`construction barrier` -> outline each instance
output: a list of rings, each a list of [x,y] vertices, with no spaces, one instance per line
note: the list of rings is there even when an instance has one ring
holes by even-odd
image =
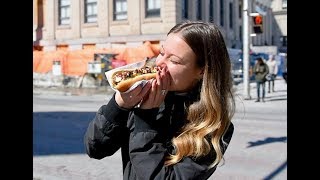
[[[149,42],[145,42],[144,44],[138,47],[118,48],[109,48],[98,49],[88,48],[86,49],[69,51],[64,49],[62,50],[52,51],[46,52],[34,50],[33,53],[33,72],[40,73],[47,73],[53,70],[53,64],[60,64],[56,62],[59,61],[61,66],[61,73],[64,75],[78,76],[82,76],[88,72],[88,66],[89,62],[95,62],[94,55],[99,53],[112,54],[117,54],[114,58],[115,62],[118,66],[132,63],[143,60],[147,57],[151,58],[157,56],[159,53],[159,45],[154,45]]]

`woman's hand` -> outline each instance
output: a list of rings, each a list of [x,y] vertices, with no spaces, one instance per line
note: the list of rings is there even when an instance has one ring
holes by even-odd
[[[154,79],[150,82],[151,88],[149,91],[149,92],[143,99],[140,105],[140,108],[143,109],[149,109],[156,108],[160,106],[164,100],[170,86],[170,74],[167,67],[165,65],[165,67],[159,70],[157,74],[156,79]]]
[[[142,84],[138,86],[133,90],[127,93],[124,93],[116,92],[115,97],[116,103],[121,107],[127,109],[131,109],[138,104],[139,104],[149,91],[149,90],[151,87],[151,83],[148,81],[143,87]]]

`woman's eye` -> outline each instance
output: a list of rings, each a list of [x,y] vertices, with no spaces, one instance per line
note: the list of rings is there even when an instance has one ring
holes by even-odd
[[[180,62],[176,61],[171,59],[170,61],[174,64],[180,64]]]
[[[160,51],[159,55],[160,54],[162,56],[164,56],[164,52]]]

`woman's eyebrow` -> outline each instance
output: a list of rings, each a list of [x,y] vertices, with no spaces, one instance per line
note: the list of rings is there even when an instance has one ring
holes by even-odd
[[[170,56],[174,56],[182,60],[184,59],[175,54],[169,53]],[[165,53],[166,51],[163,45],[161,45],[161,47],[164,51]]]

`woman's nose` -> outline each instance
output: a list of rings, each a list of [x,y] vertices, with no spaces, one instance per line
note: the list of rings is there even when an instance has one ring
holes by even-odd
[[[157,66],[162,67],[165,63],[165,57],[163,55],[159,54],[156,59],[156,64]]]

